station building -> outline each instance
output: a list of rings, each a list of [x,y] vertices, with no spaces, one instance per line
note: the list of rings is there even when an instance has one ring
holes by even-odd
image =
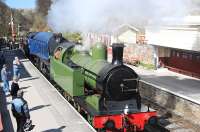
[[[155,66],[159,68],[160,67],[165,67],[173,71],[191,76],[200,78],[200,72],[199,68],[200,66],[200,26],[198,25],[183,25],[185,26],[173,27],[165,27],[158,29],[160,30],[155,30],[150,28],[146,30],[146,37],[149,45],[152,45],[154,48],[154,58]]]

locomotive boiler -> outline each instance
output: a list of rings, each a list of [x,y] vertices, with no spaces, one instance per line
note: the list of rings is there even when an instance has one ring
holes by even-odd
[[[116,131],[120,132],[139,131],[143,131],[152,132],[153,128],[158,128],[157,119],[157,112],[141,104],[141,99],[139,91],[139,77],[135,71],[127,66],[123,64],[123,50],[124,46],[122,43],[118,43],[112,44],[112,62],[107,62],[107,49],[105,45],[101,43],[94,44],[90,50],[82,50],[79,45],[74,43],[65,41],[61,43],[56,43],[56,47],[52,53],[47,50],[41,50],[38,52],[49,52],[41,54],[49,55],[48,58],[49,65],[45,67],[50,67],[50,71],[49,75],[51,79],[57,83],[60,87],[65,98],[72,103],[77,110],[84,115],[94,128],[100,131]],[[39,54],[35,54],[35,58],[36,57],[40,59],[43,57]],[[165,132],[166,131],[163,127],[157,132]],[[38,49],[30,46],[28,48]],[[46,43],[47,47],[52,47]],[[36,44],[40,45],[41,43]]]

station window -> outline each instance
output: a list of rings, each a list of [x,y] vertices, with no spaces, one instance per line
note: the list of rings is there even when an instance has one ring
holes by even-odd
[[[56,58],[57,60],[60,59],[61,55],[62,48],[60,47],[58,47],[54,53],[55,60]]]
[[[188,55],[186,53],[182,53],[182,58],[184,59],[188,59]]]
[[[180,56],[178,51],[176,54],[176,57],[179,57]]]
[[[176,51],[173,50],[172,52],[172,56],[175,57],[176,55]]]
[[[191,54],[189,54],[189,59],[192,60],[193,59],[193,55]]]
[[[200,61],[200,55],[197,55],[196,58],[197,61]]]

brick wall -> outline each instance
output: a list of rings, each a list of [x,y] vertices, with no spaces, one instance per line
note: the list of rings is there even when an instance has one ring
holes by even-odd
[[[138,60],[143,62],[144,63],[149,64],[153,64],[153,46],[144,44],[126,44],[126,47],[124,49],[124,61],[129,62],[127,63],[131,63],[131,61]]]

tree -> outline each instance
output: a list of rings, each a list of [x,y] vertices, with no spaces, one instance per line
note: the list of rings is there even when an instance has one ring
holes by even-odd
[[[42,16],[46,16],[48,14],[48,10],[49,10],[52,3],[51,0],[37,0],[37,12],[41,14]]]
[[[10,17],[11,11],[9,7],[3,2],[2,1],[2,0],[0,2],[0,36],[7,36],[9,34],[10,26],[8,25],[10,21]]]
[[[50,29],[47,24],[46,17],[48,13],[48,9],[49,10],[52,3],[51,0],[37,0],[36,2],[37,8],[36,6],[36,11],[33,18],[34,18],[33,22],[34,21],[33,25],[31,29],[31,31],[50,31]]]
[[[50,31],[49,27],[48,27],[45,19],[44,18],[41,14],[36,14],[38,15],[35,15],[34,19],[34,23],[32,27],[32,31]]]

